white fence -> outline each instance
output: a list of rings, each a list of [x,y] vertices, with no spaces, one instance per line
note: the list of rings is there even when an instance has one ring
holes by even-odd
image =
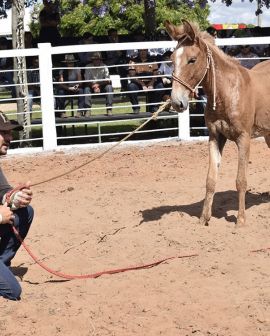
[[[76,54],[84,52],[109,51],[140,49],[145,49],[174,48],[177,43],[173,41],[159,41],[155,42],[138,42],[111,44],[103,44],[60,46],[54,47],[47,43],[39,44],[38,48],[19,50],[0,50],[0,59],[19,56],[38,56],[39,60],[39,71],[40,83],[34,83],[40,85],[40,107],[34,111],[27,111],[27,113],[32,114],[32,123],[26,127],[30,127],[33,135],[35,129],[43,129],[39,133],[43,135],[23,140],[15,140],[13,145],[20,144],[24,141],[32,144],[32,147],[37,147],[34,151],[53,150],[57,148],[62,140],[68,139],[71,146],[75,144],[75,140],[82,139],[86,142],[93,143],[90,139],[95,139],[97,143],[104,142],[108,137],[112,142],[112,138],[127,134],[127,131],[121,131],[102,133],[101,130],[104,126],[113,123],[118,124],[132,122],[135,120],[130,112],[131,110],[131,105],[128,100],[121,104],[114,104],[113,111],[120,108],[124,110],[120,119],[114,118],[93,118],[81,119],[65,121],[65,119],[56,122],[55,113],[55,99],[56,95],[54,89],[53,72],[60,68],[53,68],[52,57],[56,55],[72,54]],[[174,124],[167,127],[165,122],[165,127],[155,128],[141,131],[141,133],[150,132],[154,138],[154,133],[160,132],[164,132],[166,137],[168,132],[172,132],[175,137],[186,140],[193,138],[192,130],[205,130],[204,124],[192,127],[190,119],[198,117],[202,118],[203,114],[190,113],[191,108],[181,114],[169,114],[159,117],[159,120],[173,120]],[[241,38],[217,39],[216,41],[219,46],[228,46],[247,45],[266,46],[270,45],[270,37],[260,37],[256,38]],[[57,127],[74,129],[83,125],[86,127],[95,125],[98,130],[92,134],[62,136],[58,134]],[[2,97],[0,100],[1,105],[0,109],[4,112],[11,118],[16,118],[16,105],[14,108],[14,103],[20,98]],[[0,89],[11,89],[15,84],[1,83]],[[143,113],[135,118],[139,122],[149,116]],[[128,93],[119,91],[113,93],[115,98],[120,97]],[[34,122],[36,114],[40,116],[40,122]],[[120,79],[117,77],[112,77],[113,83]],[[146,108],[149,103],[139,103]],[[0,70],[0,76],[7,71]],[[7,107],[13,104],[13,110]],[[103,110],[103,106],[96,108]],[[127,66],[126,63],[120,66]],[[71,108],[69,111],[74,112]],[[194,101],[189,103],[194,104]],[[120,85],[115,84],[116,87]]]

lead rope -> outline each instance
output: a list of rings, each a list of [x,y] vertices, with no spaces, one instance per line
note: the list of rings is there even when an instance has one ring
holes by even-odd
[[[12,228],[15,235],[29,255],[34,261],[38,265],[49,273],[61,278],[63,278],[67,280],[78,279],[96,278],[106,274],[110,275],[134,270],[147,269],[153,267],[170,260],[181,258],[186,258],[198,256],[198,254],[181,255],[177,256],[168,257],[146,264],[117,269],[107,270],[95,273],[90,274],[78,275],[71,275],[56,271],[50,268],[43,263],[37,258],[26,244],[13,224],[12,223]],[[128,135],[95,158],[65,173],[61,174],[49,179],[34,184],[31,186],[36,186],[41,184],[47,182],[51,181],[68,174],[100,158],[124,141],[130,137],[136,132],[147,124],[151,120],[156,119],[159,113],[170,107],[170,101],[167,101],[163,104],[162,104],[156,112],[142,124]],[[7,193],[6,196],[6,201],[9,206],[16,192],[22,190],[25,186],[23,183]]]
[[[118,142],[113,145],[95,157],[80,165],[75,167],[70,170],[63,173],[55,176],[51,178],[32,184],[32,186],[37,186],[57,179],[64,176],[68,175],[81,168],[103,157],[103,156],[128,139],[142,128],[148,123],[152,120],[155,120],[158,116],[158,114],[168,108],[169,109],[171,105],[171,104],[170,100],[168,100],[162,104],[157,111],[153,113],[153,115],[131,132]]]
[[[170,260],[181,258],[186,258],[199,256],[197,254],[181,255],[177,256],[167,257],[150,263],[134,266],[103,271],[90,274],[76,275],[72,275],[53,270],[40,261],[32,252],[27,245],[26,245],[16,229],[13,224],[12,227],[15,235],[30,256],[38,265],[49,273],[61,278],[68,279],[66,280],[79,279],[96,278],[106,274],[109,275],[135,270],[146,269],[153,267]]]

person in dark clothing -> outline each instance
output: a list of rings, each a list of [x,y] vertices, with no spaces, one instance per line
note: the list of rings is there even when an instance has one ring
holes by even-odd
[[[12,188],[7,181],[1,169],[0,170],[0,253],[0,296],[12,300],[19,300],[21,293],[21,287],[15,276],[13,274],[10,269],[11,261],[15,256],[21,244],[13,232],[12,225],[16,228],[23,240],[26,237],[34,216],[33,208],[29,205],[32,199],[32,193],[29,182],[20,188]],[[15,122],[9,121],[5,115],[0,111],[0,156],[6,155],[12,138],[12,130],[22,130],[22,126]]]
[[[140,111],[140,107],[138,97],[138,91],[141,90],[145,91],[149,105],[147,107],[151,113],[155,112],[158,108],[159,103],[162,101],[162,97],[163,93],[160,89],[165,88],[160,78],[158,78],[158,64],[154,62],[149,56],[147,48],[139,50],[139,55],[134,61],[130,61],[129,66],[128,75],[130,79],[128,83],[127,90],[130,91],[128,94],[130,101],[132,105],[133,113],[138,114]],[[154,91],[155,88],[158,91]]]

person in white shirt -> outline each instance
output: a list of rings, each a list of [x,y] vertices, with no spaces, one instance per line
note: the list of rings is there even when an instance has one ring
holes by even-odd
[[[112,115],[113,94],[113,88],[111,83],[109,70],[107,66],[103,63],[101,53],[99,52],[94,52],[91,59],[91,63],[87,65],[85,71],[84,75],[84,79],[90,82],[86,82],[84,90],[84,94],[86,94],[85,99],[85,105],[87,109],[90,109],[92,105],[91,97],[91,93],[98,94],[104,92],[106,93],[106,99],[107,115]]]

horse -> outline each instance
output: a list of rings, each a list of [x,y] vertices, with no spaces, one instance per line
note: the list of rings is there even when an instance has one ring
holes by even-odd
[[[176,26],[169,21],[165,22],[166,29],[171,38],[178,43],[171,57],[174,67],[171,100],[172,107],[178,112],[182,112],[187,108],[189,100],[196,92],[200,84],[207,95],[207,104],[204,115],[209,134],[209,166],[206,181],[206,192],[200,221],[201,225],[208,225],[212,214],[213,199],[223,150],[227,139],[236,143],[238,151],[238,168],[236,180],[236,188],[238,192],[238,211],[236,227],[241,227],[246,224],[245,205],[245,198],[247,187],[247,167],[249,159],[251,138],[263,136],[270,149],[270,60],[259,63],[250,70],[243,67],[239,61],[227,55],[215,45],[214,38],[206,32],[200,31],[198,24],[182,20],[182,25]]]

